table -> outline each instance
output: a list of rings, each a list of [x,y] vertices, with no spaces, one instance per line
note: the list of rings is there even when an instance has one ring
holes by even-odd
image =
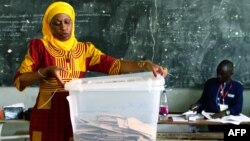
[[[23,138],[25,139],[29,139],[29,134],[21,135],[16,135],[6,136],[2,136],[2,129],[4,124],[9,123],[21,124],[25,124],[26,122],[26,124],[30,122],[29,121],[23,120],[0,120],[0,141],[4,139],[4,140],[11,139],[19,139]]]
[[[224,139],[224,133],[222,132],[158,132],[157,135],[158,138],[162,138],[171,139],[175,138],[176,139],[184,139],[182,138],[189,139]],[[189,120],[183,121],[174,121],[170,118],[163,118],[158,121],[158,124],[169,124],[184,125],[199,126],[204,125],[202,126],[213,125],[224,125],[224,124],[220,122],[216,122],[203,119],[201,120],[187,121]],[[250,122],[243,122],[240,124],[249,125],[250,125]]]

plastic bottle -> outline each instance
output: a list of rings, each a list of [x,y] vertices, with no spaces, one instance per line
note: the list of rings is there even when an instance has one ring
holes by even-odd
[[[162,116],[167,116],[169,111],[167,98],[167,94],[166,90],[163,90],[161,94],[160,101],[159,114]]]

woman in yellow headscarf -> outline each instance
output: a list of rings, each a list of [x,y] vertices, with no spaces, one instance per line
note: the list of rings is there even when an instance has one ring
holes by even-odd
[[[74,31],[75,29],[75,13],[73,7],[67,3],[63,2],[53,2],[47,9],[43,18],[42,28],[43,38],[41,39],[31,39],[29,46],[28,51],[15,76],[14,83],[18,90],[23,91],[28,86],[36,82],[39,82],[39,93],[37,97],[35,105],[32,110],[30,125],[30,137],[31,141],[68,141],[73,139],[72,127],[70,118],[69,105],[66,98],[69,94],[68,91],[64,90],[64,83],[76,78],[80,78],[84,77],[87,71],[95,71],[105,73],[111,75],[129,72],[134,72],[147,69],[152,71],[155,75],[159,73],[165,77],[167,74],[167,70],[149,61],[141,61],[137,62],[131,61],[123,61],[106,55],[99,50],[90,42],[79,42],[75,37]]]

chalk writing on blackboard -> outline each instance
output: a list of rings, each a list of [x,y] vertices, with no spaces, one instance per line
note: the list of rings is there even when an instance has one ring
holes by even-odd
[[[168,68],[170,72],[173,76],[166,77],[166,84],[169,87],[202,87],[204,83],[207,79],[216,75],[216,65],[223,59],[229,59],[234,62],[235,66],[234,78],[242,82],[246,88],[250,88],[250,18],[248,14],[250,10],[249,6],[250,2],[246,0],[239,2],[236,0],[227,1],[215,0],[204,1],[204,0],[143,0],[104,0],[100,1],[92,0],[81,1],[77,0],[69,0],[68,2],[76,9],[76,37],[82,41],[91,41],[101,50],[105,53],[121,59],[138,60],[150,60]],[[1,63],[0,68],[0,86],[12,86],[12,79],[27,50],[28,43],[31,38],[41,38],[41,22],[44,11],[52,0],[38,0],[34,1],[26,0],[3,0],[0,8],[0,59]]]

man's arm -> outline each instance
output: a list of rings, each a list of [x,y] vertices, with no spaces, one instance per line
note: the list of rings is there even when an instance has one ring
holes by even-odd
[[[242,85],[240,84],[237,88],[237,90],[235,94],[235,97],[232,103],[229,104],[229,106],[228,111],[229,111],[231,115],[237,115],[241,113],[242,112],[243,100],[243,89],[244,89]]]
[[[201,111],[205,109],[204,104],[204,100],[205,102],[207,95],[206,97],[208,90],[207,92],[208,88],[208,84],[207,83],[209,82],[206,82],[204,86],[202,94],[200,98],[195,104],[191,105],[190,110],[197,111],[199,113],[203,112]]]

